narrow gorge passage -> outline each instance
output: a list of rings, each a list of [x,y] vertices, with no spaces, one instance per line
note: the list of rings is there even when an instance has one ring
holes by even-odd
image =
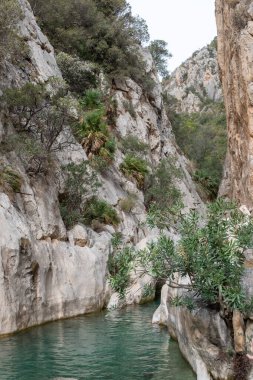
[[[0,380],[167,380],[253,380],[253,69],[253,0],[180,0],[174,1],[102,0],[0,0]],[[162,28],[160,34],[154,34],[152,24]],[[160,304],[152,303],[161,289]],[[183,48],[183,53],[173,47],[172,40]],[[145,9],[137,9],[134,4],[142,4]]]

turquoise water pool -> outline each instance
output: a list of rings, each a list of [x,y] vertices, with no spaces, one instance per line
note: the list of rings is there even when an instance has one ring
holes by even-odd
[[[196,380],[195,376],[186,362],[181,356],[177,343],[169,338],[167,331],[151,324],[152,315],[157,306],[154,302],[147,305],[131,307],[125,309],[99,313],[56,322],[34,328],[0,340],[0,380],[50,380],[58,378],[71,378],[81,380],[133,380],[137,379],[170,380]]]

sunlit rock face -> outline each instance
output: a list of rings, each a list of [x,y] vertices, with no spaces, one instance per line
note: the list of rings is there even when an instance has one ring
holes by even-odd
[[[253,98],[252,94],[253,82],[253,21],[252,2],[248,0],[238,0],[234,1],[222,0],[216,0],[216,14],[218,33],[218,58],[226,108],[228,128],[228,149],[223,181],[220,191],[220,195],[225,195],[237,200],[242,204],[252,207],[253,201]]]
[[[211,44],[196,52],[173,72],[168,80],[164,81],[164,92],[174,98],[175,105],[177,113],[183,112],[188,113],[199,112],[208,105],[208,100],[213,101],[222,101],[222,92],[219,74],[217,58],[217,45],[215,38]]]
[[[99,232],[80,224],[68,231],[64,224],[60,213],[58,196],[64,181],[61,166],[71,162],[79,163],[88,159],[81,145],[75,142],[72,135],[74,149],[61,151],[52,167],[52,171],[37,177],[29,177],[16,154],[15,150],[8,154],[0,153],[0,160],[16,169],[22,178],[21,192],[17,194],[0,193],[0,305],[0,334],[12,333],[31,326],[58,319],[99,310],[109,302],[112,291],[108,285],[108,257],[111,251],[111,239],[116,230],[111,226],[104,226]],[[142,52],[147,64],[147,71],[157,83],[148,98],[141,87],[130,80],[116,82],[111,90],[113,96],[117,101],[117,113],[115,121],[115,129],[120,138],[132,134],[148,145],[147,160],[155,166],[163,158],[172,156],[183,175],[177,184],[182,193],[185,211],[194,208],[203,209],[203,205],[188,170],[189,162],[181,155],[173,137],[170,124],[164,110],[160,86],[149,52]],[[124,241],[142,248],[159,233],[156,230],[152,231],[145,226],[146,214],[143,192],[137,188],[136,183],[126,178],[119,169],[124,155],[117,149],[114,163],[104,175],[98,175],[102,184],[98,196],[112,205],[117,211],[121,221],[117,231],[122,233]],[[39,83],[47,80],[51,77],[62,77],[55,60],[53,48],[38,26],[27,1],[19,0],[24,16],[20,24],[20,30],[29,52],[29,60],[21,58],[17,65],[7,63],[1,74],[0,89],[21,86],[28,82]],[[128,289],[126,303],[138,303],[143,301],[143,295],[139,289],[152,280],[147,276],[139,281],[134,272],[131,276],[134,285]],[[122,211],[119,201],[130,193],[136,193],[136,205],[130,213]],[[4,115],[0,115],[0,138],[5,137],[6,133],[16,133],[10,121]],[[130,114],[125,103],[132,102],[134,113]]]

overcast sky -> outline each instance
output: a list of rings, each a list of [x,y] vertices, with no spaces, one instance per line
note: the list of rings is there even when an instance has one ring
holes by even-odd
[[[214,0],[128,0],[132,8],[134,14],[138,14],[145,19],[148,25],[151,39],[164,39],[168,44],[169,51],[173,54],[173,58],[169,60],[169,72],[174,69],[190,56],[195,51],[203,47],[213,39],[216,35],[216,28],[214,10]]]

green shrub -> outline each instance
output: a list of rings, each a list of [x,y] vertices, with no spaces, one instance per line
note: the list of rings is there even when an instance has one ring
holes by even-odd
[[[0,163],[0,187],[3,191],[10,192],[16,192],[14,193],[20,192],[21,187],[22,183],[22,179],[19,173],[16,171],[10,166]]]
[[[75,105],[74,99],[68,95],[65,83],[57,79],[52,79],[46,84],[38,84],[26,83],[23,87],[5,90],[3,98],[4,102],[3,106],[7,109],[16,131],[19,135],[19,148],[23,145],[23,149],[18,150],[24,155],[20,158],[25,164],[26,169],[30,173],[36,174],[47,171],[48,162],[55,158],[55,153],[71,145],[74,142],[69,133],[65,134],[65,142],[58,138],[66,129],[70,125],[75,121],[72,110]],[[29,154],[25,151],[29,146]]]
[[[129,193],[127,197],[120,199],[119,204],[121,210],[127,213],[130,213],[136,205],[137,198],[136,194],[132,193]]]
[[[103,224],[110,224],[114,226],[117,226],[120,222],[119,216],[118,215],[115,209],[109,204],[106,201],[97,199],[96,197],[92,197],[89,201],[86,202],[83,212],[83,217],[84,223],[90,225],[95,221],[99,222]]]
[[[146,161],[136,156],[133,156],[129,154],[127,154],[124,159],[123,163],[119,166],[123,174],[132,179],[136,180],[138,188],[143,188],[144,184],[145,176],[149,173],[149,169]]]
[[[101,92],[98,90],[93,88],[86,91],[85,94],[81,100],[81,105],[86,109],[90,110],[99,109],[103,109],[103,101]]]
[[[117,247],[114,253],[110,255],[109,260],[108,266],[110,275],[109,274],[109,278],[110,284],[115,292],[119,292],[120,296],[124,297],[126,289],[129,284],[130,276],[130,272],[133,267],[133,262],[135,255],[135,253],[132,247],[127,246],[125,247]]]
[[[152,227],[157,226],[161,228],[167,225],[172,221],[176,220],[178,214],[182,207],[182,197],[180,192],[175,185],[176,180],[182,177],[182,171],[176,166],[174,157],[170,157],[161,161],[156,169],[154,169],[153,173],[148,176],[146,180],[144,196],[146,206],[148,210],[148,224]]]
[[[87,88],[93,88],[97,86],[98,82],[98,70],[94,64],[89,63],[81,61],[78,57],[73,57],[66,53],[60,52],[57,56],[57,62],[61,70],[64,79],[68,84],[71,91],[76,93],[82,95]]]
[[[121,232],[118,232],[114,233],[112,238],[111,240],[111,244],[114,249],[118,248],[122,243],[123,236]]]
[[[94,109],[96,110],[89,111],[85,114],[85,118],[84,121],[77,126],[77,131],[81,139],[82,138],[86,137],[92,132],[99,132],[105,135],[108,134],[108,130],[107,126],[104,121],[104,110],[102,109]]]
[[[241,278],[244,268],[244,256],[241,250],[247,247],[252,247],[253,222],[243,215],[233,203],[221,199],[209,205],[208,210],[207,220],[205,224],[199,222],[199,218],[194,211],[182,219],[181,228],[181,239],[176,247],[171,239],[163,235],[157,243],[152,243],[147,251],[143,251],[140,255],[142,264],[152,276],[161,279],[167,280],[171,286],[181,287],[191,292],[190,297],[194,294],[198,295],[205,304],[210,305],[219,305],[222,310],[230,311],[237,309],[243,311],[249,306],[241,286]],[[186,286],[174,283],[176,272],[183,276],[189,276],[190,282]]]
[[[140,140],[139,140],[137,136],[131,135],[129,135],[121,139],[121,149],[124,154],[131,154],[136,155],[141,157],[146,155],[148,151],[148,145]]]
[[[72,163],[67,165],[64,169],[65,173],[67,177],[65,185],[65,192],[59,195],[59,199],[61,215],[65,225],[69,228],[73,227],[75,224],[84,222],[84,211],[86,206],[86,202],[97,193],[98,188],[101,186],[98,180],[96,173],[90,169],[89,162],[85,161],[80,164],[76,164]]]
[[[84,115],[83,120],[76,125],[74,130],[76,135],[86,152],[94,167],[101,171],[100,169],[105,168],[105,161],[107,165],[112,163],[116,147],[116,141],[109,129],[109,128],[106,122],[106,110],[103,102],[102,95],[98,90],[92,89],[87,91],[81,101],[81,105],[84,110]]]

